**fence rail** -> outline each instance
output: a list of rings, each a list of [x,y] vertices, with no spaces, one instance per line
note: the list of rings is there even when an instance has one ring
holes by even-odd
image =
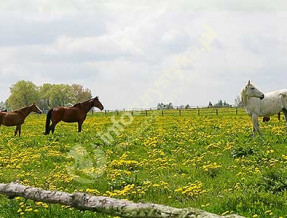
[[[195,108],[190,108],[186,109],[182,108],[166,109],[158,109],[154,108],[142,109],[132,109],[112,110],[108,110],[93,112],[96,113],[101,113],[107,116],[110,115],[119,115],[123,113],[129,113],[133,116],[142,115],[142,116],[157,115],[163,116],[170,115],[176,115],[180,116],[185,115],[208,115],[235,114],[235,115],[242,114],[246,114],[244,109],[239,107],[227,107],[217,108],[197,107],[193,107]]]

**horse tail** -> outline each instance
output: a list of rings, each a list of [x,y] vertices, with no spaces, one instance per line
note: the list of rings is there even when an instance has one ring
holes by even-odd
[[[53,110],[54,109],[50,109],[47,114],[46,123],[45,134],[48,135],[50,131],[50,122]]]

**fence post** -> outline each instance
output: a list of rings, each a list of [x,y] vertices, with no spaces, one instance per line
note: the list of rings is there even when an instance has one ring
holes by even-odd
[[[105,109],[105,115],[107,115],[107,111]]]
[[[218,115],[218,109],[216,109],[216,115]]]
[[[164,111],[162,109],[162,117],[164,115]]]
[[[146,117],[148,115],[147,110],[145,110]]]
[[[181,110],[179,110],[179,114],[181,117]]]
[[[134,115],[133,111],[132,109],[131,113],[132,117]]]
[[[236,116],[238,113],[238,108],[236,106]]]
[[[198,115],[200,115],[200,110],[198,106]]]
[[[119,115],[119,111],[118,110],[116,111],[117,115]]]
[[[281,118],[281,112],[279,112],[278,115],[278,119],[280,122]]]

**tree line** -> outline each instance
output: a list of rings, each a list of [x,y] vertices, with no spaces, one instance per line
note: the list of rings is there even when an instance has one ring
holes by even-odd
[[[174,107],[172,103],[165,104],[163,103],[158,103],[157,106],[157,110],[170,109],[189,109],[192,107],[189,104],[185,105],[181,105],[177,107]],[[217,100],[219,101],[215,104],[213,105],[210,101],[207,107],[214,107],[218,108],[225,107],[232,107],[232,105],[228,103],[227,102],[222,100]],[[241,103],[238,101],[239,102],[238,105],[235,101],[235,105],[237,106]]]
[[[75,104],[79,102],[85,101],[92,98],[91,90],[85,88],[81,85],[77,84],[67,85],[69,84],[52,84],[46,83],[40,86],[35,85],[32,81],[26,81],[22,80],[17,82],[10,87],[10,95],[8,99],[4,102],[0,102],[0,109],[8,108],[12,110],[26,106],[27,106],[35,102],[42,110],[46,111],[53,107],[60,106],[70,106]]]

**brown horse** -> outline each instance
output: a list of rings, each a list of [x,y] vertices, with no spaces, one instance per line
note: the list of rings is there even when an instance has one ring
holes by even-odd
[[[263,122],[269,122],[270,121],[270,117],[263,117]],[[281,118],[281,114],[279,111],[278,115],[278,119],[280,122]]]
[[[15,135],[16,136],[18,131],[20,138],[21,130],[21,126],[24,122],[26,118],[31,112],[34,112],[40,114],[43,112],[34,104],[33,104],[30,106],[24,107],[18,110],[15,110],[11,112],[0,112],[0,127],[2,123],[5,126],[16,126]]]
[[[100,101],[98,97],[96,97],[82,103],[78,103],[71,107],[57,107],[52,109],[48,111],[46,122],[46,129],[45,134],[48,135],[51,130],[53,134],[54,133],[55,127],[60,121],[68,122],[69,123],[74,122],[78,122],[78,132],[81,132],[82,126],[83,123],[86,118],[86,116],[90,109],[95,106],[101,110],[105,109],[104,108]],[[50,127],[50,124],[50,120],[52,120],[52,123]]]

